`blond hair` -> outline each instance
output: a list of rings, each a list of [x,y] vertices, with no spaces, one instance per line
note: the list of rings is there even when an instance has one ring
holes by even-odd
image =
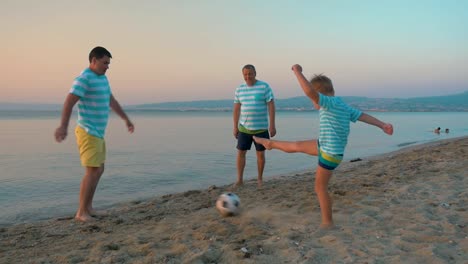
[[[310,82],[318,92],[323,94],[326,95],[334,95],[334,90],[333,85],[331,79],[326,76],[322,74],[316,74],[311,78]]]

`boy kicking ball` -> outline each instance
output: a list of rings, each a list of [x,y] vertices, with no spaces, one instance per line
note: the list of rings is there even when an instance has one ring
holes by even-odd
[[[321,228],[329,228],[333,227],[332,213],[332,203],[328,191],[328,183],[332,175],[333,171],[342,161],[350,130],[350,121],[355,122],[358,120],[381,128],[387,135],[393,135],[393,127],[390,123],[385,123],[371,116],[351,107],[345,103],[338,97],[334,96],[335,92],[331,80],[327,77],[323,75],[315,75],[310,82],[305,77],[302,72],[302,67],[296,63],[292,68],[304,93],[311,99],[316,109],[319,109],[320,125],[320,131],[318,140],[316,139],[304,141],[280,141],[254,137],[254,140],[269,150],[276,149],[289,153],[295,153],[299,152],[315,156],[318,156],[318,164],[316,172],[315,191],[318,197],[321,210],[322,223]]]

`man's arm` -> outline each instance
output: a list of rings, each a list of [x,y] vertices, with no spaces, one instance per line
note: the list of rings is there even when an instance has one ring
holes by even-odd
[[[371,125],[381,128],[386,134],[391,135],[393,134],[393,128],[392,124],[388,123],[385,123],[378,119],[372,116],[365,113],[362,113],[358,120]]]
[[[233,110],[233,134],[236,139],[238,137],[239,132],[238,127],[240,115],[240,111],[241,105],[240,103],[234,103]]]
[[[69,122],[74,105],[79,101],[80,97],[76,95],[69,93],[66,98],[63,107],[61,118],[61,123],[59,127],[56,130],[54,135],[57,142],[61,142],[62,141],[66,138],[68,129]]]
[[[110,102],[110,106],[114,112],[122,118],[125,122],[129,132],[132,133],[134,132],[134,126],[118,102],[114,97],[115,96],[111,95]]]
[[[268,107],[269,114],[270,128],[269,127],[270,136],[273,137],[276,135],[275,115],[275,110],[276,112],[274,100],[272,100],[267,103]]]
[[[292,66],[292,69],[297,78],[300,85],[306,95],[307,96],[313,101],[314,105],[314,106],[319,104],[319,96],[318,92],[314,90],[311,84],[305,77],[302,72],[302,68],[300,65],[296,64]]]

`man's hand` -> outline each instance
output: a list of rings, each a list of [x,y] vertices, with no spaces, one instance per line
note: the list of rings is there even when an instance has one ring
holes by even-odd
[[[292,66],[292,71],[301,73],[302,71],[302,67],[298,64],[296,64]]]
[[[385,123],[382,127],[382,129],[386,134],[391,135],[393,134],[393,128],[392,124],[388,123]]]
[[[238,137],[239,131],[238,127],[234,127],[233,132],[234,137],[237,139]]]
[[[274,137],[275,136],[277,132],[275,126],[273,126],[269,128],[270,136],[270,137]]]
[[[57,142],[61,142],[61,141],[65,140],[65,139],[67,135],[67,128],[62,126],[61,126],[57,128],[54,135]]]
[[[135,128],[133,123],[129,120],[126,120],[126,125],[128,129],[129,132],[132,133],[133,133]]]

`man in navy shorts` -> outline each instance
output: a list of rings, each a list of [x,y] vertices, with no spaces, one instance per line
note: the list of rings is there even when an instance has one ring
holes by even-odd
[[[251,149],[252,142],[255,145],[257,157],[258,175],[258,187],[262,187],[262,181],[265,162],[265,149],[261,144],[257,144],[253,139],[253,136],[264,138],[274,137],[276,135],[275,120],[275,109],[274,98],[272,90],[268,84],[262,81],[256,79],[256,71],[254,65],[245,65],[242,70],[245,83],[236,88],[233,113],[234,128],[233,133],[234,137],[237,138],[237,147],[238,151],[237,158],[237,181],[235,185],[239,186],[243,185],[243,176],[247,151]]]

